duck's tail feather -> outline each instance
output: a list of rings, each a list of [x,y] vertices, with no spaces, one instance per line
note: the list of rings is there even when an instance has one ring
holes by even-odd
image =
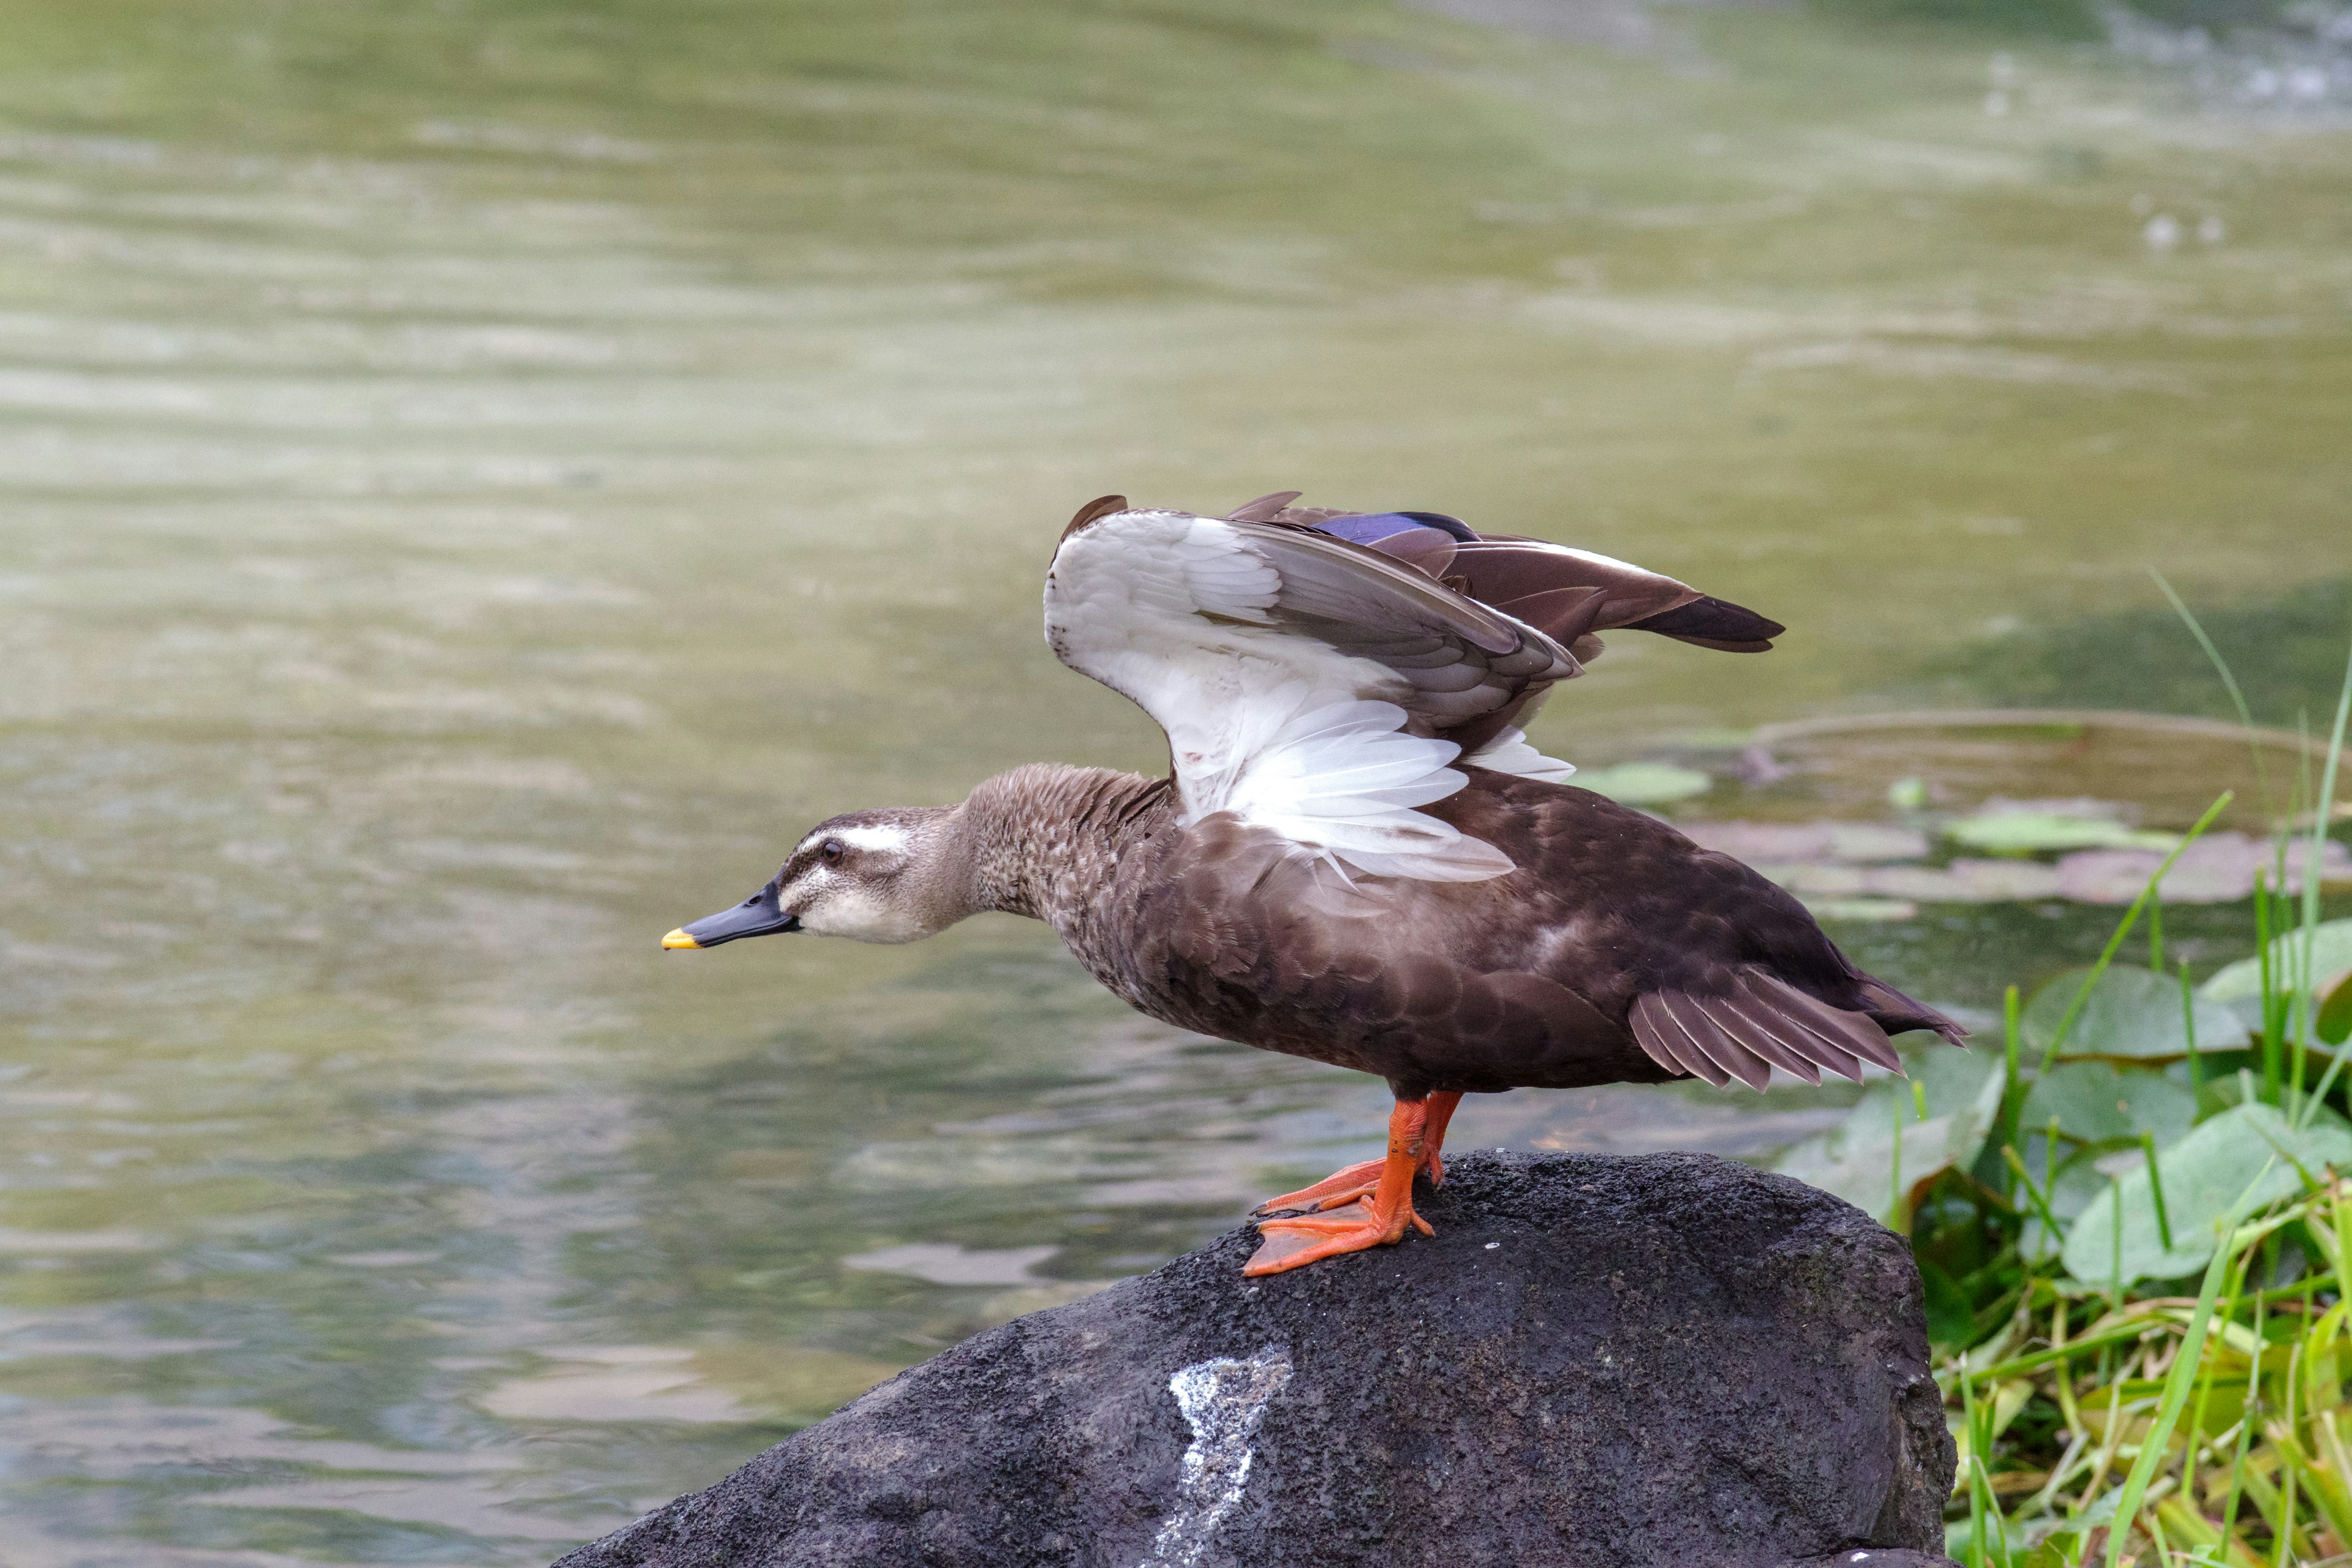
[[[1889,1036],[1920,1030],[1936,1032],[1951,1045],[1964,1047],[1969,1031],[1957,1021],[1870,976],[1862,976],[1857,984],[1867,1012]]]
[[[1709,595],[1702,595],[1688,603],[1626,624],[1630,628],[1652,632],[1717,650],[1737,652],[1769,651],[1773,638],[1784,634],[1786,626],[1743,606]]]
[[[1896,1005],[1884,1014],[1905,1028],[1958,1029],[1951,1021],[1873,981],[1868,1012],[1837,1008],[1757,969],[1746,969],[1723,991],[1704,995],[1673,990],[1647,993],[1636,999],[1629,1021],[1644,1053],[1671,1072],[1696,1076],[1719,1088],[1736,1079],[1761,1091],[1775,1068],[1816,1084],[1823,1068],[1859,1082],[1864,1062],[1900,1073],[1903,1068],[1877,1005],[1882,997]]]

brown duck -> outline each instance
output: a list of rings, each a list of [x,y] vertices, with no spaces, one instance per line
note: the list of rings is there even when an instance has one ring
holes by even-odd
[[[1272,1273],[1429,1230],[1411,1203],[1415,1173],[1441,1182],[1443,1131],[1462,1093],[1696,1078],[1763,1089],[1775,1068],[1804,1079],[1900,1065],[1888,1036],[1925,1028],[1958,1043],[1958,1026],[1853,967],[1792,896],[1735,859],[1700,848],[1663,822],[1561,782],[1572,770],[1530,747],[1520,728],[1553,683],[1580,674],[1603,630],[1628,626],[1726,651],[1762,651],[1785,628],[1749,611],[1607,557],[1514,536],[1483,535],[1441,513],[1349,513],[1293,506],[1290,491],[1213,518],[1095,500],[1064,531],[1045,584],[1045,635],[1057,658],[1143,706],[1169,735],[1171,777],[1034,763],[982,783],[959,806],[855,812],[820,824],[744,904],[669,933],[666,947],[705,948],[750,935],[802,931],[889,943],[919,940],[983,910],[1046,920],[1098,980],[1143,1012],[1187,1029],[1381,1075],[1395,1093],[1387,1154],[1259,1206],[1262,1244],[1245,1271]]]

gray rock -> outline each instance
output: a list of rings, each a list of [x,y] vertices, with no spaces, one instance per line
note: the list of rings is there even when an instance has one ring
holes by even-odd
[[[558,1568],[1921,1568],[1942,1563],[1942,1511],[1956,1462],[1927,1361],[1917,1278],[1905,1244],[1853,1208],[1799,1183],[1709,1156],[1470,1155],[1421,1205],[1438,1235],[1255,1281],[1239,1273],[1255,1238],[1246,1226],[1147,1276],[990,1331],[893,1379],[721,1481],[570,1554]]]

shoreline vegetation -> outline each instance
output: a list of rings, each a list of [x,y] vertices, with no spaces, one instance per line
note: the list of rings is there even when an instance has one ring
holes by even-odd
[[[2253,953],[2193,984],[2187,962],[2166,959],[2162,877],[2232,803],[2225,792],[2172,847],[2093,965],[2054,978],[2029,1001],[2008,990],[1999,1049],[1920,1055],[1911,1079],[1874,1084],[1840,1128],[1794,1146],[1777,1167],[1846,1197],[1910,1237],[1922,1278],[1930,1342],[1960,1458],[1947,1550],[1968,1568],[2172,1568],[2352,1563],[2352,919],[2323,920],[2319,882],[2352,699],[2348,662],[2323,763],[2260,786],[2277,829],[2252,903]],[[2253,722],[2234,677],[2178,597],[2172,602],[2214,664],[2252,739]]]

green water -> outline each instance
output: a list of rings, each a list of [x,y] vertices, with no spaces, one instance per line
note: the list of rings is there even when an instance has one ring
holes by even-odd
[[[1780,9],[1662,13],[1650,54],[1615,54],[1379,4],[849,5],[6,1],[0,27],[0,1520],[8,1567],[538,1562],[730,1467],[865,1385],[982,1327],[1162,1259],[1232,1223],[1253,1197],[1366,1152],[1384,1105],[1376,1084],[1162,1029],[1097,991],[1037,927],[992,917],[905,951],[787,941],[664,956],[659,933],[749,892],[806,824],[840,808],[950,800],[983,774],[1033,757],[1156,767],[1149,721],[1053,663],[1035,630],[1042,564],[1069,511],[1103,491],[1213,510],[1280,487],[1332,503],[1435,508],[1633,557],[1790,622],[1781,651],[1747,661],[1624,638],[1545,716],[1539,741],[1585,762],[1635,754],[1655,734],[2051,687],[2044,648],[2127,690],[2095,629],[2155,605],[2147,563],[2255,635],[2267,605],[2341,592],[2352,481],[2352,136],[2337,109],[2249,107],[2102,48],[1877,30]],[[1459,1142],[1758,1152],[1820,1123],[1822,1100],[1632,1089],[1473,1102]],[[2095,943],[2105,917],[1992,910],[1840,932],[1896,980],[1969,1006]],[[2178,922],[2220,954],[2243,917],[2225,909]]]

